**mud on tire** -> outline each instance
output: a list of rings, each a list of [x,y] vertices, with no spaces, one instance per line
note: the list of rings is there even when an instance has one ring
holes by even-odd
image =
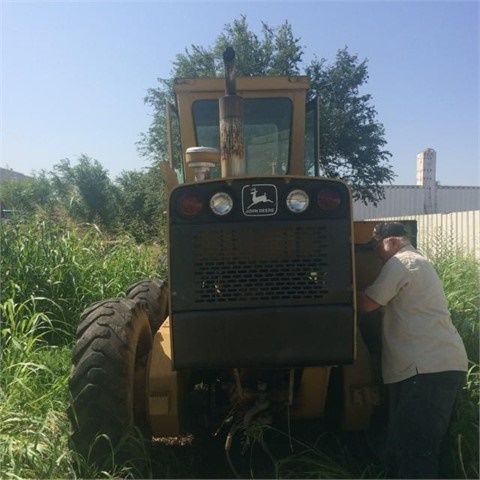
[[[145,396],[146,370],[148,356],[151,349],[152,337],[146,311],[142,305],[129,299],[112,299],[93,304],[83,312],[77,331],[77,339],[72,353],[73,363],[69,381],[71,403],[68,413],[72,427],[71,442],[73,449],[83,457],[87,465],[93,465],[97,468],[107,469],[113,468],[114,464],[125,464],[139,465],[135,456],[142,457],[141,432],[147,437]],[[111,452],[115,452],[114,459]]]

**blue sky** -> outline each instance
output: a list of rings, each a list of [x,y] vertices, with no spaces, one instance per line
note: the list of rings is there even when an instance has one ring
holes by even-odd
[[[378,119],[385,127],[392,166],[397,177],[393,184],[415,184],[416,153],[430,146],[437,151],[437,180],[443,185],[480,185],[479,156],[479,1],[387,1],[227,1],[51,1],[1,0],[1,114],[2,132],[0,165],[26,174],[43,169],[49,170],[62,159],[68,158],[74,163],[82,153],[97,159],[114,178],[123,170],[138,170],[149,165],[149,161],[139,155],[135,144],[150,125],[152,111],[142,102],[148,88],[157,87],[157,78],[170,78],[175,55],[191,45],[211,46],[227,24],[244,14],[251,29],[260,35],[262,21],[275,28],[288,19],[304,50],[304,63],[308,64],[314,56],[333,62],[337,51],[345,46],[361,60],[368,59],[369,80],[363,91],[372,95]]]

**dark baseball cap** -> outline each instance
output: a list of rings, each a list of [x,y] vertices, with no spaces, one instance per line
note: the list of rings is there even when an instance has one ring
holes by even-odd
[[[403,224],[399,222],[379,222],[374,228],[371,242],[377,242],[386,238],[391,237],[407,237],[409,236],[408,232]]]

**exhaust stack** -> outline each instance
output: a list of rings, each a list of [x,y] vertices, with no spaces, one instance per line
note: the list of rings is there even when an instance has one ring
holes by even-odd
[[[223,56],[225,73],[225,96],[219,99],[220,137],[220,150],[221,172],[221,177],[233,177],[246,175],[246,170],[243,121],[243,98],[236,94],[236,85],[234,71],[234,65],[235,53],[232,47],[227,47],[224,52]]]

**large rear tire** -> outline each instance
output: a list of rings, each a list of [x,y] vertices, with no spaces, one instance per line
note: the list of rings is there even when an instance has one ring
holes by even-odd
[[[147,278],[139,281],[131,285],[126,292],[127,297],[133,300],[138,301],[144,305],[146,309],[152,332],[154,334],[158,329],[169,314],[168,295],[169,297],[168,284],[166,281],[156,278]]]
[[[148,431],[146,417],[146,382],[147,364],[152,342],[151,332],[145,309],[140,303],[127,299],[112,299],[93,304],[83,312],[77,331],[77,339],[72,353],[73,363],[69,383],[71,405],[68,412],[72,427],[71,442],[74,450],[82,456],[86,466],[110,470],[117,465],[129,464],[135,466],[145,463],[145,446],[142,441],[142,435],[148,439]]]

